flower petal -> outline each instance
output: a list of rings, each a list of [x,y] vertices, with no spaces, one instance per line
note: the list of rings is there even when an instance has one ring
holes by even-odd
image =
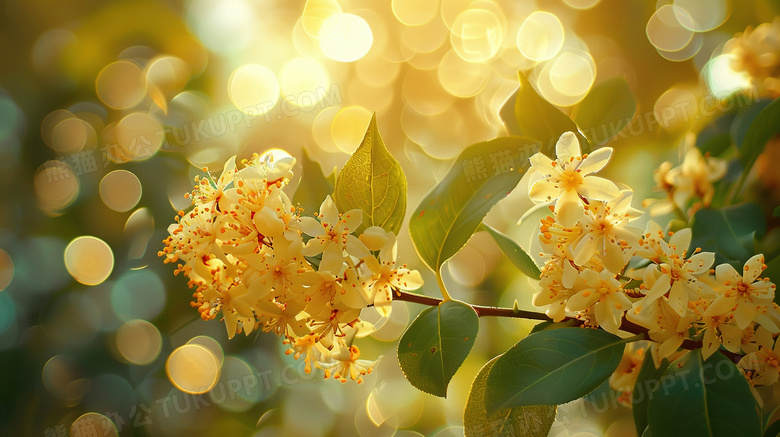
[[[575,158],[581,156],[580,144],[574,132],[566,132],[561,135],[556,144],[556,155],[559,161],[569,161],[570,158]]]
[[[743,268],[743,283],[750,284],[756,280],[760,275],[763,270],[764,257],[763,254],[757,254],[749,259],[745,264]]]
[[[325,234],[325,230],[321,223],[315,219],[311,217],[302,217],[298,223],[294,226],[296,227],[306,234],[310,236],[315,237]]]
[[[719,265],[715,267],[715,273],[716,281],[720,283],[724,283],[728,282],[734,284],[742,279],[740,274],[729,264],[724,263]]]
[[[670,237],[669,241],[669,245],[673,250],[674,253],[680,256],[689,249],[692,237],[692,233],[691,228],[685,228],[676,232]]]
[[[545,179],[540,179],[532,184],[529,189],[529,197],[535,202],[546,202],[557,197],[559,197],[563,189],[556,187],[556,183]]]
[[[607,201],[611,201],[617,198],[621,194],[619,189],[612,181],[596,176],[587,176],[583,178],[583,183],[578,189],[579,193],[584,197],[594,200]]]
[[[584,214],[584,208],[580,199],[575,190],[564,190],[556,202],[554,211],[560,224],[565,227],[574,227]]]
[[[330,195],[328,195],[321,205],[319,213],[321,217],[321,222],[329,224],[327,225],[332,226],[336,224],[339,218],[339,213]]]
[[[533,171],[545,176],[549,176],[558,173],[558,171],[552,164],[552,159],[541,153],[537,153],[529,158],[530,163],[532,167]]]
[[[579,241],[575,243],[573,251],[574,257],[574,263],[579,266],[586,264],[596,253],[598,237],[594,232],[590,232],[582,236]]]
[[[358,209],[354,209],[349,211],[348,211],[342,215],[343,227],[350,233],[354,232],[363,222],[362,211]]]
[[[610,160],[613,150],[611,147],[602,147],[589,154],[582,161],[578,169],[583,176],[597,172],[603,168]]]

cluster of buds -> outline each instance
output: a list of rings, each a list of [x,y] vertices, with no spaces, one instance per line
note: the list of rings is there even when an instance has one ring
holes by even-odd
[[[642,215],[631,206],[632,192],[629,188],[620,189],[610,181],[591,175],[606,165],[612,149],[602,148],[588,155],[581,155],[575,134],[567,133],[560,138],[557,147],[557,160],[553,161],[541,154],[531,157],[531,165],[537,179],[530,184],[530,197],[537,202],[555,202],[551,215],[541,221],[538,237],[545,261],[533,304],[544,309],[549,317],[558,322],[568,317],[580,318],[587,326],[599,326],[608,332],[617,333],[625,319],[646,329],[652,342],[649,349],[656,363],[677,353],[684,340],[700,342],[705,360],[721,347],[733,353],[745,355],[739,365],[751,375],[753,384],[775,383],[780,365],[773,341],[780,332],[780,307],[774,303],[775,285],[760,275],[765,268],[763,255],[759,254],[749,259],[739,272],[730,264],[715,265],[715,255],[697,248],[690,250],[692,235],[690,227],[674,233],[665,232],[652,220],[644,230],[630,224]],[[683,186],[681,179],[690,173],[683,168],[674,179]]]
[[[177,263],[176,274],[183,273],[189,279],[188,286],[194,290],[192,304],[205,321],[222,315],[230,338],[237,333],[261,329],[281,336],[295,358],[304,357],[307,373],[316,368],[323,369],[327,379],[331,375],[344,382],[350,379],[362,382],[362,376],[370,372],[375,361],[362,360],[357,346],[351,344],[356,335],[368,334],[374,327],[360,319],[361,310],[372,305],[384,316],[389,316],[394,289],[413,290],[423,285],[420,274],[396,263],[396,236],[378,227],[369,227],[357,237],[354,233],[363,223],[362,211],[356,209],[340,214],[329,195],[313,218],[302,216],[303,210],[293,204],[283,190],[292,176],[294,157],[269,153],[236,163],[235,156],[227,161],[218,179],[210,177],[198,178],[191,194],[192,208],[187,212],[180,212],[160,253],[166,263]]]

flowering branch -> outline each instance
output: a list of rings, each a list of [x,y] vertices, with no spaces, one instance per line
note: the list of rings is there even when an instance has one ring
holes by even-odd
[[[501,307],[475,305],[469,304],[475,311],[479,317],[492,316],[498,317],[519,318],[532,320],[553,321],[544,313]],[[437,306],[445,300],[442,299],[404,291],[397,289],[393,289],[393,295],[396,300],[421,304],[429,306]],[[641,339],[648,339],[648,329],[623,318],[619,329],[626,332],[645,336]],[[697,340],[685,339],[680,347],[687,350],[694,350],[702,347],[702,340]],[[721,352],[728,357],[734,362],[738,362],[743,355],[734,353],[721,349]],[[567,317],[562,321],[575,320],[581,323],[583,322],[577,318]]]

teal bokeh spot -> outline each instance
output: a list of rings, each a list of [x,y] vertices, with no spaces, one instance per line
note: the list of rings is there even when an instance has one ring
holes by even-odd
[[[139,319],[152,320],[160,314],[165,306],[166,298],[164,285],[156,273],[147,269],[126,272],[114,285],[111,292],[111,302],[114,312],[123,320]]]

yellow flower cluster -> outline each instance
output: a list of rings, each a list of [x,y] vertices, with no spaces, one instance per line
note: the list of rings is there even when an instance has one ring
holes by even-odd
[[[221,314],[231,338],[237,333],[261,329],[282,336],[295,358],[304,357],[307,373],[314,368],[324,369],[326,378],[332,375],[343,382],[350,379],[362,382],[362,376],[370,372],[375,361],[361,360],[359,349],[350,343],[358,333],[370,331],[373,327],[360,319],[361,310],[372,305],[383,315],[389,315],[393,289],[411,290],[423,285],[419,272],[396,265],[396,236],[378,227],[370,227],[358,237],[352,234],[362,223],[362,211],[355,210],[339,213],[332,199],[328,196],[315,217],[302,217],[300,208],[295,207],[283,190],[291,178],[294,158],[287,156],[274,158],[273,153],[236,163],[235,158],[228,159],[217,181],[210,177],[198,178],[191,196],[193,206],[189,212],[180,212],[161,253],[166,262],[179,263],[176,272],[189,277],[189,286],[194,289],[192,305],[205,321]]]
[[[650,350],[656,362],[675,353],[685,341],[700,342],[705,359],[722,347],[733,353],[746,354],[741,366],[751,371],[754,383],[774,383],[778,378],[779,362],[772,346],[772,335],[780,334],[780,307],[774,303],[775,285],[760,275],[765,268],[763,255],[759,254],[749,259],[739,272],[728,263],[714,266],[715,254],[690,248],[692,233],[690,228],[665,233],[656,222],[650,221],[644,231],[630,224],[642,214],[631,206],[632,192],[629,188],[619,189],[610,182],[590,175],[604,167],[613,152],[610,148],[602,148],[589,155],[580,155],[579,145],[573,134],[564,134],[558,142],[556,162],[539,154],[530,159],[536,179],[529,188],[531,198],[538,202],[550,202],[551,215],[541,221],[538,237],[545,262],[532,304],[544,308],[548,316],[557,321],[570,317],[580,318],[589,326],[597,326],[616,334],[625,320],[646,329],[652,342]],[[677,187],[696,187],[696,182],[684,179],[699,177],[701,172],[689,170],[693,165],[684,164],[672,179]],[[702,158],[691,153],[685,158],[699,166]]]
[[[733,55],[732,68],[736,71],[744,71],[751,77],[751,81],[757,86],[760,95],[772,98],[780,97],[780,18],[775,17],[771,23],[762,23],[754,29],[750,27],[727,42],[724,47],[724,52]]]
[[[727,166],[725,160],[704,155],[695,147],[690,147],[686,153],[682,165],[673,168],[670,162],[664,162],[654,171],[654,177],[656,184],[656,189],[665,193],[667,197],[666,199],[645,199],[643,206],[649,207],[649,212],[651,216],[663,215],[676,211],[684,212],[691,217],[695,211],[703,207],[707,207],[711,204],[715,192],[713,183],[719,180],[726,174]]]

